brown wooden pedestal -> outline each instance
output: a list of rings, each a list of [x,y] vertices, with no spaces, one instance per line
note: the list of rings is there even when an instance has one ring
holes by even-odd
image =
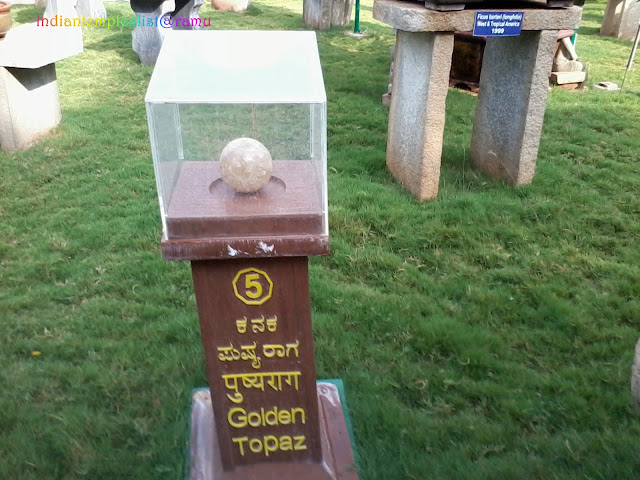
[[[343,411],[336,388],[330,384],[316,384],[308,273],[308,258],[304,256],[258,257],[191,261],[192,271],[210,390],[195,392],[192,412],[190,480],[233,480],[293,478],[303,480],[357,480],[357,473]]]
[[[220,179],[217,162],[186,162],[177,180],[166,218],[167,238],[161,243],[165,260],[187,260],[191,263],[210,393],[204,403],[197,401],[204,393],[196,394],[192,416],[191,480],[246,480],[250,479],[357,480],[357,473],[341,403],[328,384],[317,387],[316,382],[307,256],[328,254],[328,239],[319,188],[313,183],[314,173],[311,162],[277,161],[269,184],[254,194],[237,194]]]

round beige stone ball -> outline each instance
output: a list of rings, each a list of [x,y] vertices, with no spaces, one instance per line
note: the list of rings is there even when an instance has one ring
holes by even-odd
[[[270,180],[273,168],[272,158],[267,148],[260,142],[251,138],[237,138],[228,143],[221,152],[219,164],[223,181],[237,192],[246,193],[256,192],[266,185]]]

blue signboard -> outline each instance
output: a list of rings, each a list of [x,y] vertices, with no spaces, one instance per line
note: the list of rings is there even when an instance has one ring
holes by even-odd
[[[523,12],[476,12],[473,34],[475,36],[519,36],[521,31],[523,16]]]

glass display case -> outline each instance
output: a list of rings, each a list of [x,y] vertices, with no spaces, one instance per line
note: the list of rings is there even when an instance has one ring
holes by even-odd
[[[162,222],[164,240],[239,238],[262,236],[328,236],[326,161],[326,97],[316,41],[315,32],[275,31],[168,31],[151,78],[145,99]],[[251,149],[252,144],[260,145],[263,160],[269,162],[268,169],[259,170],[264,180],[248,192],[235,184],[233,178],[241,180],[254,176]],[[232,152],[231,179],[224,175],[227,146],[236,139],[249,139],[250,145],[242,143]]]

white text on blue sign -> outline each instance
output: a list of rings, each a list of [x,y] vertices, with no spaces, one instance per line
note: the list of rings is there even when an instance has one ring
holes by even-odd
[[[473,34],[475,36],[519,36],[521,31],[524,12],[477,12],[476,15]]]

